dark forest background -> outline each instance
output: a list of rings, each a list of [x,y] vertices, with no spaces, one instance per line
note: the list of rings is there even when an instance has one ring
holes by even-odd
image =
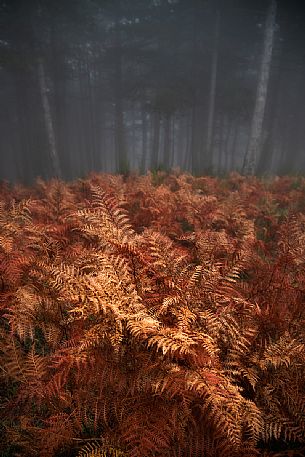
[[[177,167],[195,174],[225,174],[233,170],[247,174],[297,174],[305,172],[305,34],[303,2],[290,1],[236,0],[213,1],[195,0],[6,0],[0,0],[0,137],[1,179],[31,183],[38,175],[45,179],[55,176],[65,179],[72,179],[96,171],[124,173],[135,170],[142,172],[162,168],[166,170]],[[262,67],[269,32],[269,56]],[[256,145],[255,154],[250,151],[251,137]],[[265,91],[257,90],[264,79],[265,70]]]

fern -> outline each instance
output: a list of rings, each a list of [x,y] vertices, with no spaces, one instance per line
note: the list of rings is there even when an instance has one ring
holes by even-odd
[[[112,446],[103,444],[101,445],[97,443],[88,443],[81,449],[77,455],[79,457],[125,457],[127,454],[120,450]]]
[[[52,457],[67,452],[90,455],[242,457],[266,454],[272,443],[302,449],[305,433],[304,406],[304,281],[303,240],[304,218],[294,208],[301,208],[301,196],[290,189],[289,179],[276,184],[233,176],[224,181],[213,178],[196,178],[186,175],[163,177],[163,184],[155,188],[149,176],[125,180],[118,176],[96,175],[70,185],[59,181],[38,182],[34,189],[15,188],[12,196],[3,195],[0,220],[0,309],[1,409],[7,437],[20,455]],[[285,200],[287,214],[280,212]]]

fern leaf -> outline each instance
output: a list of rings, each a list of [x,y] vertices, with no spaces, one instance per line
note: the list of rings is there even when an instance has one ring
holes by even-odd
[[[119,449],[110,445],[94,443],[93,441],[93,443],[89,443],[82,447],[82,448],[77,455],[77,457],[127,457],[127,454]]]

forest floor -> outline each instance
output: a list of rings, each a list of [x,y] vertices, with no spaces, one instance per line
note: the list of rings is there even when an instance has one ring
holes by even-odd
[[[8,457],[99,456],[158,457],[302,457],[305,453],[305,177],[259,178],[232,174],[227,178],[197,177],[186,174],[156,172],[141,176],[126,177],[102,174],[69,183],[56,180],[46,182],[39,180],[31,187],[1,183],[0,189],[0,455]]]

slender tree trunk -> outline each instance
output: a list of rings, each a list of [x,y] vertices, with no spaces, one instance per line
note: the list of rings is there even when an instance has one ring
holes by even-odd
[[[169,171],[171,160],[171,119],[169,114],[165,117],[164,124],[164,141],[163,160],[163,164],[166,171]]]
[[[287,174],[291,172],[291,148],[290,150],[291,136],[289,130],[289,124],[285,124],[287,125],[283,128],[282,134],[281,149],[280,157],[281,157],[279,169],[279,173],[282,174]]]
[[[228,155],[229,151],[230,133],[230,121],[227,115],[223,113],[222,120],[222,125],[221,130],[222,128],[221,137],[221,152],[222,150],[221,157],[222,155],[221,162],[221,173],[225,174],[227,172],[228,168]]]
[[[86,91],[84,74],[85,70],[83,60],[80,54],[78,65],[79,92],[80,96],[79,105],[79,124],[78,133],[80,141],[80,161],[81,169],[83,173],[87,174],[91,168],[91,150],[90,139],[88,133],[87,95]]]
[[[192,112],[190,112],[187,117],[186,122],[186,128],[185,126],[186,131],[186,135],[185,154],[183,160],[183,169],[187,171],[192,171]]]
[[[62,175],[58,155],[55,134],[54,129],[54,125],[51,110],[48,95],[48,89],[47,85],[44,65],[42,60],[39,60],[38,65],[38,75],[39,85],[42,103],[44,118],[45,126],[47,134],[49,147],[49,152],[54,175],[60,179]]]
[[[207,129],[206,146],[205,161],[205,165],[204,167],[208,172],[211,167],[212,157],[212,144],[214,121],[215,106],[216,90],[217,74],[218,60],[218,45],[219,41],[220,19],[220,13],[217,9],[216,16],[213,47],[212,58],[211,72],[210,85],[208,118]]]
[[[131,133],[130,150],[133,152],[130,158],[130,165],[132,169],[137,167],[137,162],[137,127],[136,123],[138,110],[137,109],[137,103],[135,102],[131,104],[131,110],[130,108],[131,114],[132,125],[131,128]]]
[[[160,114],[156,111],[153,115],[153,134],[152,141],[151,162],[151,169],[154,170],[158,167],[159,143],[160,145]]]
[[[225,142],[225,158],[224,165],[225,173],[228,173],[230,170],[230,152],[231,154],[230,146],[232,138],[233,124],[233,120],[228,118],[227,121],[226,144]]]
[[[236,169],[236,152],[238,141],[238,132],[239,134],[238,125],[238,121],[235,120],[234,122],[233,133],[232,143],[230,153],[230,166],[229,164],[230,171],[232,171]]]
[[[145,173],[146,166],[147,146],[147,114],[145,108],[146,107],[142,107],[142,152],[140,164],[140,173],[143,174]]]
[[[227,127],[228,122],[227,115],[223,114],[220,119],[220,150],[219,165],[218,169],[221,174],[224,174],[225,172],[226,149],[227,143],[227,135],[228,125]]]
[[[22,74],[15,75],[14,87],[16,92],[15,95],[17,102],[17,129],[15,137],[15,140],[17,144],[18,155],[16,161],[17,173],[18,179],[28,183],[35,177],[35,170],[31,163],[30,156],[33,161],[33,147],[31,139],[32,135],[31,136],[30,122],[32,118],[29,114],[28,109],[28,94],[26,74],[22,72]]]
[[[94,92],[92,81],[92,72],[95,78],[95,73],[87,54],[86,59],[86,80],[87,90],[88,120],[88,134],[90,138],[91,154],[90,160],[91,162],[90,171],[96,169],[97,162],[96,157],[97,159],[97,149],[96,128],[96,121],[94,105],[95,103],[96,95]]]
[[[268,9],[265,27],[265,33],[264,42],[261,65],[257,88],[256,100],[252,120],[248,148],[244,160],[243,169],[243,173],[253,175],[255,172],[258,160],[261,152],[262,132],[265,109],[268,89],[268,84],[269,80],[274,38],[276,11],[276,0],[272,0]]]
[[[190,141],[191,159],[191,167],[193,175],[200,175],[200,167],[199,148],[200,138],[199,131],[200,133],[199,118],[199,108],[196,101],[194,101],[195,105],[194,103],[192,110],[191,125],[191,137]]]
[[[193,8],[192,23],[193,27],[192,38],[192,60],[191,71],[193,82],[194,89],[192,105],[190,116],[191,125],[190,126],[190,136],[189,140],[190,152],[190,167],[192,174],[196,175],[200,175],[200,161],[199,157],[200,153],[199,147],[200,139],[200,135],[202,131],[202,127],[200,124],[200,108],[199,110],[200,97],[196,75],[197,71],[197,62],[200,57],[199,46],[200,39],[199,38],[199,30],[198,17],[197,12],[195,7]]]
[[[105,134],[106,126],[106,118],[107,120],[105,98],[103,82],[103,71],[104,71],[101,52],[99,49],[98,54],[98,60],[99,62],[97,66],[96,71],[97,86],[95,100],[95,108],[96,126],[97,130],[96,134],[97,138],[97,155],[96,159],[99,172],[100,171],[105,171],[107,168],[107,164],[106,151],[107,151]]]
[[[121,174],[127,173],[129,168],[127,156],[126,142],[124,125],[123,106],[123,93],[122,82],[123,76],[122,65],[123,61],[122,49],[121,34],[119,22],[120,16],[120,2],[118,2],[118,9],[115,24],[115,75],[114,80],[115,88],[115,149],[116,167],[116,171]]]
[[[177,119],[177,129],[175,132],[176,137],[175,152],[177,166],[181,168],[181,169],[185,169],[185,157],[187,145],[187,133],[185,117],[183,117],[180,115]]]
[[[64,176],[70,179],[76,176],[73,169],[74,159],[74,148],[71,148],[69,141],[70,137],[67,126],[67,106],[66,91],[65,58],[61,50],[64,45],[64,39],[61,28],[57,26],[57,22],[50,24],[50,50],[51,60],[50,75],[53,86],[53,91],[52,98],[54,127],[56,142],[57,153],[60,160]],[[71,158],[71,151],[73,151],[73,155]]]
[[[171,122],[170,134],[171,140],[171,153],[169,167],[171,169],[174,167],[176,159],[176,143],[175,138],[176,140],[176,123],[177,121],[175,116],[173,116]]]

